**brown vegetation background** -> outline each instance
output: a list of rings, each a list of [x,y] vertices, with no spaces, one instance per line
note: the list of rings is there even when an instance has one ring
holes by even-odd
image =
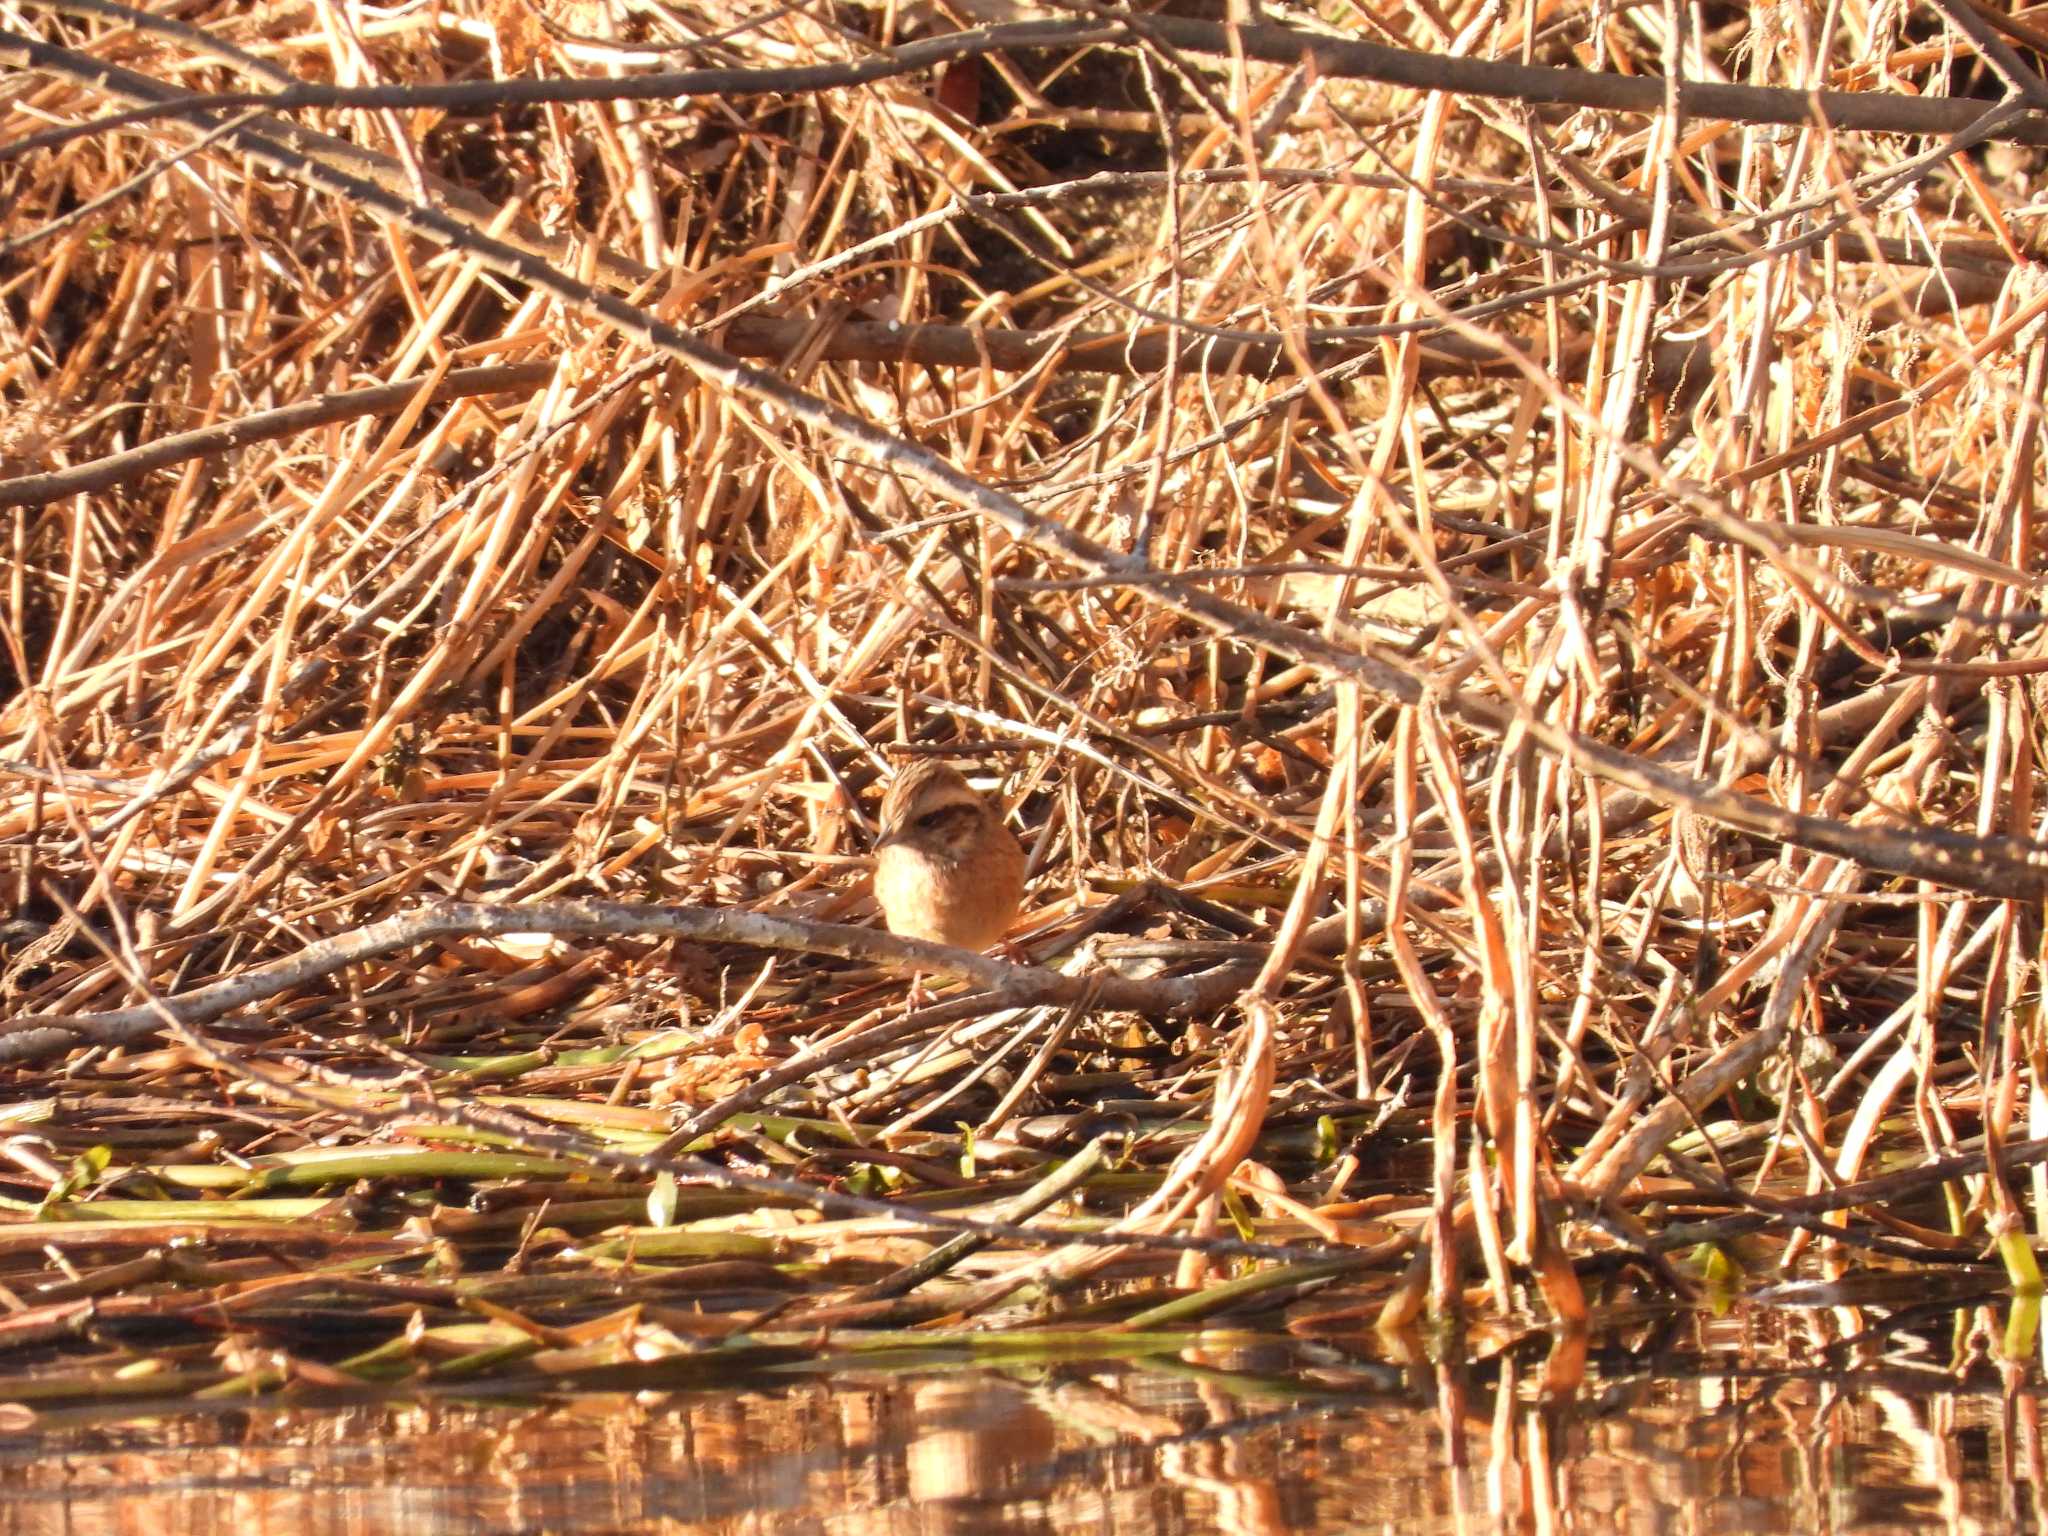
[[[2024,1284],[2038,1083],[2040,553],[2033,542],[2048,297],[2035,268],[2048,16],[2000,5],[1349,4],[1215,14],[1200,7],[445,2],[386,19],[336,4],[181,6],[173,22],[103,4],[0,2],[0,1095],[20,1242],[0,1266],[49,1345],[82,1297],[223,1323],[262,1298],[453,1328],[483,1306],[532,1349],[662,1352],[645,1331],[992,1318],[1021,1298],[1068,1322],[1182,1322],[1244,1303],[1203,1284],[1243,1273],[1303,1331],[1480,1304],[1578,1322],[1620,1292],[1727,1282],[1667,1255],[1772,1233],[1770,1254],[2003,1263]],[[874,933],[863,864],[887,774],[926,751],[956,759],[998,795],[1033,859],[1015,954],[970,964]],[[265,1311],[265,1361],[175,1368],[319,1375],[340,1352]],[[350,1380],[483,1346],[393,1325],[392,1350]],[[633,1290],[697,1301],[572,1338]],[[997,1223],[926,1271],[903,1268],[966,1217]],[[953,988],[906,1015],[906,977]],[[212,1257],[173,1276],[172,1238]]]

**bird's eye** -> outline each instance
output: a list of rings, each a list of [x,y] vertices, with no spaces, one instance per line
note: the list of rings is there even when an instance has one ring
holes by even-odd
[[[927,812],[915,819],[916,825],[927,830],[935,830],[948,818],[953,808],[949,806],[943,806]]]

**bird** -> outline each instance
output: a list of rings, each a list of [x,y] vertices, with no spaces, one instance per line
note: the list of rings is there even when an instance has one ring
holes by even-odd
[[[998,941],[1015,919],[1023,896],[1026,856],[998,812],[951,766],[925,760],[901,772],[883,798],[873,888],[891,933],[981,951]]]

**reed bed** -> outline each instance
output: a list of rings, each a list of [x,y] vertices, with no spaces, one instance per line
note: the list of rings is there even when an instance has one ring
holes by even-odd
[[[1783,1273],[1985,1266],[2030,1293],[2048,1135],[2039,1016],[2041,560],[2033,541],[2048,299],[2035,267],[2048,22],[1990,7],[1563,5],[1136,12],[1070,5],[180,5],[0,1],[0,916],[0,1403],[360,1389],[390,1382],[612,1384],[916,1350],[1159,1353],[1226,1326],[1414,1355],[1472,1330],[1548,1338],[1559,1385],[1603,1326]],[[919,755],[945,756],[996,793],[1031,855],[1031,894],[1006,949],[979,958],[881,932],[865,875],[881,786]]]

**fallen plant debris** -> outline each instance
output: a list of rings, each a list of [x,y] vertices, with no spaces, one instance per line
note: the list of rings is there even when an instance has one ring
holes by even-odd
[[[1205,1327],[1255,1327],[1411,1359],[1467,1321],[1549,1338],[1548,1385],[1569,1388],[1604,1321],[1731,1295],[1780,1271],[1979,1267],[2030,1293],[2048,1183],[2041,1017],[2043,559],[2033,538],[2048,317],[2039,253],[2048,35],[1960,0],[1790,27],[1781,9],[1421,7],[1364,39],[1346,8],[1225,22],[1200,5],[959,22],[949,9],[436,5],[356,31],[329,7],[187,6],[175,21],[103,0],[0,4],[0,1404],[352,1391],[404,1382],[668,1383],[942,1341],[990,1352],[1172,1352]],[[866,875],[884,788],[934,758],[990,796],[1030,859],[1023,917],[987,956],[883,932]]]

